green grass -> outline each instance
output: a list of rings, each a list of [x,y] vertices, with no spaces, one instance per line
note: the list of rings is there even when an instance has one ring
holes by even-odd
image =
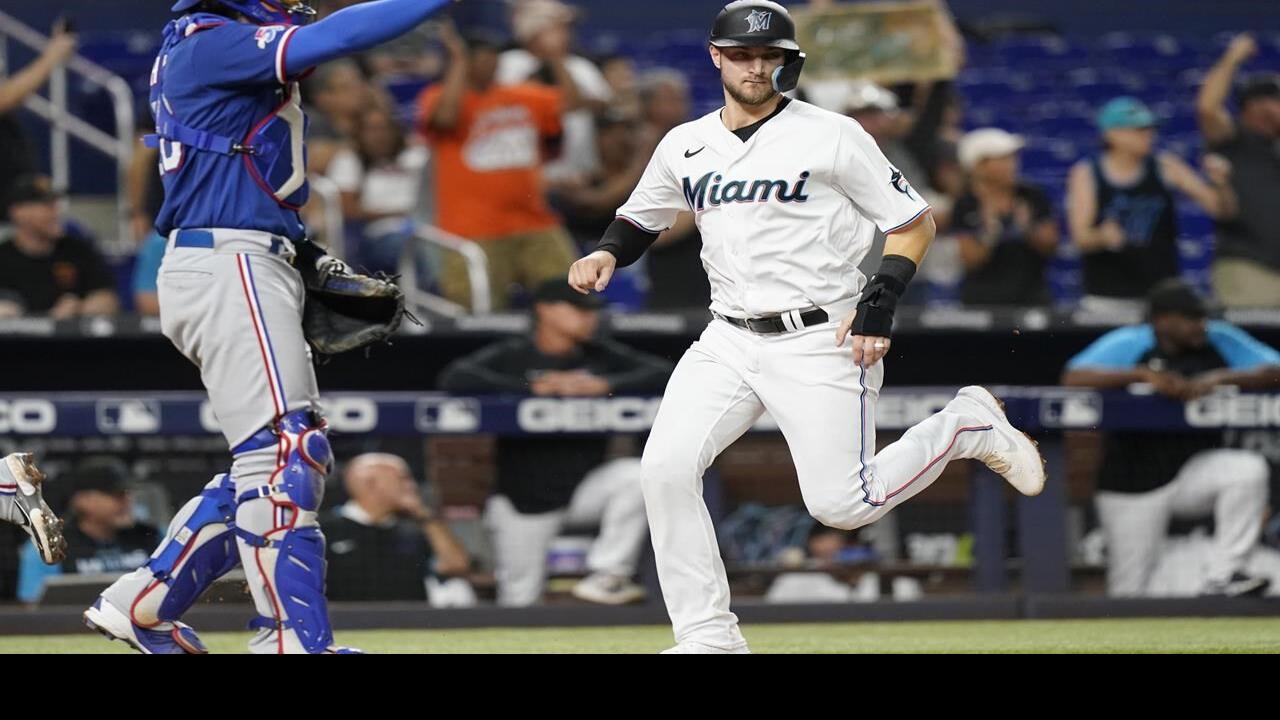
[[[748,625],[743,629],[755,653],[1280,653],[1280,619],[1175,619],[807,624]],[[609,628],[574,628],[372,631],[339,632],[337,641],[377,653],[656,653],[672,643],[668,627],[613,627]],[[131,652],[120,643],[110,643],[88,632],[78,635],[48,636],[12,636],[0,638],[0,653],[94,653]],[[247,633],[209,633],[203,637],[214,653],[244,653]]]

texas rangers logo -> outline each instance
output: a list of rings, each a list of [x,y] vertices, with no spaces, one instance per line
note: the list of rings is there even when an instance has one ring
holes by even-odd
[[[285,29],[281,26],[266,26],[258,28],[254,36],[259,49],[266,49],[269,44],[273,42],[278,34]]]
[[[758,10],[754,10],[746,17],[749,27],[747,32],[751,33],[769,30],[772,13]]]
[[[911,192],[911,186],[905,179],[899,170],[891,167],[892,171],[889,183],[894,189],[912,199],[915,199]]]

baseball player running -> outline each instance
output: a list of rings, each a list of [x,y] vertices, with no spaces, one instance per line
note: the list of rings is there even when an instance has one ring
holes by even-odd
[[[84,614],[87,625],[144,653],[205,653],[197,634],[178,620],[214,580],[242,563],[259,617],[250,624],[259,631],[249,644],[254,653],[329,653],[347,650],[334,646],[324,594],[324,539],[315,519],[332,458],[318,404],[316,380],[303,328],[304,273],[358,280],[306,239],[298,211],[307,199],[303,111],[296,81],[319,63],[375,46],[413,29],[449,0],[380,0],[352,6],[309,26],[314,11],[297,0],[178,0],[172,9],[182,17],[168,24],[152,73],[150,97],[166,199],[155,224],[169,239],[158,282],[162,332],[198,367],[234,462],[180,510],[148,564],[109,587]]]
[[[709,39],[711,60],[720,72],[725,94],[724,108],[672,130],[659,144],[641,180],[594,252],[572,265],[569,283],[582,292],[604,290],[617,266],[633,263],[681,211],[693,211],[704,240],[702,259],[712,285],[712,322],[684,355],[671,378],[642,459],[643,488],[662,588],[680,653],[744,653],[749,650],[730,607],[729,588],[711,520],[701,496],[703,471],[767,410],[787,439],[808,511],[826,525],[849,530],[871,523],[931,484],[953,458],[978,458],[1025,495],[1037,495],[1045,481],[1043,462],[1033,442],[1007,422],[1001,403],[982,387],[965,387],[943,409],[876,454],[874,420],[895,307],[935,235],[929,208],[855,120],[779,95],[794,88],[804,61],[788,11],[772,1],[742,0],[728,4],[716,19]],[[878,226],[889,238],[879,270],[868,281],[857,271]]]

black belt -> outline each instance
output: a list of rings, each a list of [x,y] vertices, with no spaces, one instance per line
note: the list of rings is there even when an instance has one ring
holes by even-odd
[[[798,313],[799,324],[794,322],[797,315],[796,310],[787,313],[756,318],[736,318],[713,313],[717,318],[736,326],[758,334],[775,334],[793,331],[808,327],[825,323],[829,321],[829,317],[825,310],[817,308]]]

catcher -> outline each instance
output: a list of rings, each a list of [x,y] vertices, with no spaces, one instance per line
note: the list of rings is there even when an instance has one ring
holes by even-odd
[[[386,280],[360,276],[307,240],[298,212],[307,199],[305,127],[297,80],[320,63],[375,46],[417,26],[449,0],[380,0],[352,6],[310,25],[314,10],[295,0],[178,0],[151,74],[150,103],[157,131],[147,142],[158,149],[165,200],[155,226],[170,239],[157,282],[162,331],[198,369],[234,459],[230,469],[216,477],[179,511],[147,565],[110,585],[84,614],[87,625],[144,653],[204,653],[204,644],[179,618],[214,580],[241,564],[258,613],[249,650],[258,653],[330,653],[350,651],[334,644],[324,593],[325,543],[316,519],[332,457],[320,408],[310,349],[335,354],[387,337],[404,314],[401,292]]]

